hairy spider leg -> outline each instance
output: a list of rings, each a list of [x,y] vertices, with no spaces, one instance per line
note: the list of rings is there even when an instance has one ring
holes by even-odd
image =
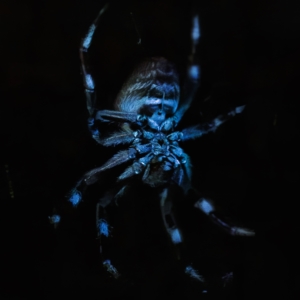
[[[115,146],[121,144],[128,144],[133,142],[137,137],[138,133],[136,132],[129,132],[122,131],[118,132],[115,132],[111,134],[111,135],[100,140],[102,146]]]
[[[116,154],[110,159],[100,167],[93,169],[85,174],[78,182],[74,189],[71,192],[69,196],[69,201],[74,205],[72,206],[76,206],[81,202],[82,194],[87,186],[92,184],[99,180],[99,174],[107,170],[124,163],[133,159],[137,158],[137,155],[141,155],[146,154],[133,163],[134,164],[130,167],[133,171],[133,174],[139,174],[143,167],[145,165],[149,163],[151,159],[149,153],[151,150],[151,144],[144,145],[135,145],[135,147],[130,147],[129,149],[121,151]],[[121,178],[118,179],[124,179],[131,176],[131,175]],[[123,174],[129,169],[127,168]]]
[[[110,110],[100,110],[99,112],[98,110],[95,116],[95,120],[98,120],[102,122],[106,122],[111,121],[123,123],[124,122],[136,123],[137,124],[139,123],[138,119],[139,115],[136,113],[130,112],[126,112]]]
[[[166,230],[168,234],[175,249],[176,258],[181,261],[184,267],[184,271],[188,276],[197,280],[201,282],[205,282],[204,277],[198,273],[198,271],[193,268],[189,261],[189,257],[183,243],[183,238],[181,230],[178,227],[175,216],[173,210],[173,202],[169,194],[171,189],[165,187],[160,195],[160,205],[163,222]]]
[[[102,265],[113,277],[117,279],[120,275],[116,268],[112,265],[107,248],[108,248],[111,241],[111,231],[112,227],[109,224],[108,215],[106,209],[112,202],[117,194],[114,188],[105,194],[98,202],[96,208],[96,225],[97,233],[99,241],[99,245],[102,263]]]
[[[192,168],[191,162],[189,156],[185,153],[183,153],[182,156],[181,164],[175,169],[172,177],[172,181],[176,184],[181,187],[184,192],[185,192],[189,191],[192,172],[191,168]]]
[[[200,31],[199,18],[197,14],[193,18],[193,22],[191,32],[191,52],[189,57],[186,82],[185,81],[182,100],[180,101],[178,110],[176,112],[173,118],[176,124],[178,124],[187,110],[188,110],[193,100],[199,86],[200,76],[200,67],[197,61],[196,48],[200,38]]]
[[[199,209],[205,214],[216,224],[228,233],[233,236],[246,236],[251,237],[255,236],[255,234],[254,230],[242,227],[237,226],[231,223],[232,222],[225,221],[225,217],[220,214],[213,203],[213,201],[207,198],[201,197],[193,206]]]
[[[105,13],[108,8],[109,4],[106,4],[100,11],[96,18],[92,24],[89,28],[84,38],[82,39],[79,52],[80,52],[81,68],[82,69],[83,83],[85,88],[86,100],[87,109],[89,114],[88,123],[88,127],[91,135],[93,139],[101,145],[100,137],[100,133],[95,124],[95,120],[99,120],[103,122],[113,121],[120,122],[125,122],[138,123],[138,116],[136,113],[120,112],[110,110],[106,110],[96,111],[96,102],[95,85],[93,77],[90,71],[89,65],[88,52],[92,42],[93,37],[98,25],[101,16]]]
[[[243,105],[235,108],[224,114],[220,115],[214,119],[210,122],[202,124],[187,128],[182,130],[182,136],[181,141],[184,141],[198,138],[205,134],[207,134],[211,132],[215,132],[218,128],[222,124],[238,114],[242,113],[245,107],[245,105]]]
[[[108,222],[108,215],[106,211],[106,209],[115,199],[115,203],[117,203],[116,200],[124,195],[129,186],[128,185],[124,185],[120,188],[119,186],[114,188],[107,192],[106,193],[98,202],[96,208],[96,223],[97,233],[99,238],[102,236],[109,237],[110,235],[110,227],[111,227]]]
[[[177,225],[174,216],[172,209],[173,209],[173,205],[168,196],[169,194],[169,188],[164,188],[161,194],[160,195],[160,205],[162,217],[164,224],[166,230],[170,237],[173,244],[176,245],[182,244],[183,241],[182,234]],[[179,249],[176,249],[176,255],[178,260],[179,260],[181,255]]]
[[[110,159],[100,167],[93,169],[85,174],[84,175],[78,182],[75,187],[70,193],[69,197],[69,201],[74,205],[72,206],[76,206],[80,203],[82,196],[82,194],[87,186],[92,184],[98,181],[99,174],[107,170],[126,162],[135,158],[137,153],[139,152],[133,148],[129,148],[128,150],[124,150],[119,152]]]
[[[141,158],[137,161],[135,161],[132,165],[125,169],[125,171],[118,177],[118,181],[126,179],[135,175],[141,174],[145,169],[144,176],[143,176],[144,178],[146,173],[147,175],[147,168],[149,165],[151,161],[154,156],[153,153],[148,153],[147,155]]]
[[[96,105],[95,86],[93,78],[91,74],[88,62],[88,51],[90,47],[92,40],[100,18],[107,9],[109,4],[106,4],[100,11],[98,15],[92,24],[89,28],[84,38],[82,39],[79,52],[80,56],[82,73],[83,79],[83,83],[85,88],[86,100],[87,109],[89,113],[88,126],[90,132],[93,138],[99,143],[99,138],[100,134],[94,123],[94,114],[96,109]]]
[[[107,248],[108,248],[112,238],[111,231],[112,227],[109,223],[109,217],[106,208],[111,205],[114,200],[117,205],[117,199],[123,196],[130,186],[126,184],[120,188],[121,187],[116,187],[107,192],[98,202],[96,206],[96,225],[97,233],[100,244],[100,250],[102,265],[113,277],[117,279],[120,275],[116,268],[112,265]]]
[[[96,168],[86,173],[83,177],[83,181],[88,185],[92,184],[97,180],[96,176],[100,173],[107,170],[124,163],[135,158],[136,158],[137,151],[133,148],[129,148],[128,150],[124,150],[119,152],[116,154],[99,168]]]

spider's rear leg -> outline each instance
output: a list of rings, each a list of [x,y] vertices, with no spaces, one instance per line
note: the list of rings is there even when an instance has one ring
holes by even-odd
[[[98,202],[96,208],[96,225],[99,242],[100,252],[102,261],[102,265],[113,277],[117,279],[120,275],[116,268],[112,264],[109,255],[109,250],[112,238],[111,233],[112,227],[109,223],[109,216],[106,209],[113,201],[120,197],[124,194],[125,190],[128,186],[125,185],[120,189],[116,191],[116,189],[111,190],[106,193]]]
[[[226,221],[225,217],[220,214],[216,209],[215,206],[211,200],[207,198],[200,198],[193,206],[199,209],[209,217],[213,222],[219,226],[228,233],[233,236],[246,236],[250,237],[255,236],[255,231],[247,228],[237,226],[234,224],[230,222]]]
[[[160,195],[160,205],[163,222],[167,232],[175,248],[176,254],[176,258],[182,262],[184,266],[184,272],[190,277],[200,282],[205,282],[203,276],[199,274],[197,270],[195,270],[189,262],[189,258],[186,252],[183,242],[183,238],[181,230],[178,228],[173,210],[173,204],[171,199],[169,195],[170,189],[165,187]]]

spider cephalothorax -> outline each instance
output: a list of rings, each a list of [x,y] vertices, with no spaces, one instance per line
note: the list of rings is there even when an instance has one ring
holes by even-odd
[[[244,106],[235,108],[205,124],[201,124],[178,131],[174,130],[190,106],[199,85],[200,69],[196,59],[196,48],[200,35],[199,23],[196,14],[193,18],[191,36],[192,51],[187,62],[187,72],[184,92],[180,91],[179,77],[174,64],[161,57],[148,58],[139,65],[125,83],[120,91],[114,104],[114,110],[97,110],[93,78],[89,71],[87,60],[88,51],[100,17],[107,7],[106,5],[101,11],[82,41],[80,51],[83,79],[86,93],[87,107],[89,114],[88,125],[91,135],[96,142],[103,146],[113,146],[124,144],[126,149],[119,152],[101,166],[86,173],[79,181],[69,196],[69,201],[75,206],[79,205],[84,189],[99,180],[99,174],[107,170],[127,162],[129,166],[117,177],[118,187],[123,183],[123,187],[111,191],[98,201],[96,212],[96,223],[99,237],[111,238],[108,223],[107,206],[113,205],[115,199],[122,195],[130,180],[138,180],[157,189],[160,195],[160,205],[163,222],[171,240],[174,245],[179,245],[183,243],[182,234],[177,225],[173,210],[173,200],[169,193],[173,186],[178,186],[185,191],[190,190],[191,169],[189,157],[180,147],[180,143],[192,139],[198,138],[207,133],[213,132],[225,121],[243,111]],[[208,199],[198,197],[194,207],[199,209],[213,221],[230,234],[235,235],[254,236],[254,231],[232,225],[219,216],[212,201]],[[111,122],[117,125],[119,130],[108,135],[100,133],[100,125],[104,122]],[[103,258],[103,265],[116,279],[119,275],[103,251],[103,247],[100,247]],[[201,282],[203,279],[191,266],[187,264],[185,272]]]

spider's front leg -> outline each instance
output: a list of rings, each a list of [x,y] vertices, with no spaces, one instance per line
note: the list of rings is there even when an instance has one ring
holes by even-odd
[[[83,83],[85,88],[86,100],[87,109],[89,114],[88,125],[89,130],[93,138],[99,143],[99,136],[100,134],[98,130],[95,125],[94,115],[96,110],[96,103],[95,86],[93,78],[91,74],[88,62],[88,51],[91,45],[92,40],[100,18],[107,9],[109,4],[106,4],[101,10],[91,26],[90,26],[88,31],[85,36],[82,40],[79,53],[80,53],[81,66],[83,79]]]
[[[193,20],[191,31],[191,52],[188,58],[188,66],[187,70],[186,81],[184,85],[183,95],[182,99],[179,104],[179,108],[178,109],[173,117],[165,121],[163,125],[163,130],[167,131],[175,127],[180,121],[185,113],[189,108],[191,104],[199,86],[200,78],[200,66],[197,61],[196,48],[199,42],[200,36],[200,28],[198,15],[194,15]]]

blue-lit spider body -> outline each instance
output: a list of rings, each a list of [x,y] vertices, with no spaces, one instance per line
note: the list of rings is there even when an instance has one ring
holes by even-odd
[[[127,149],[116,154],[103,165],[88,172],[81,178],[69,196],[69,201],[75,206],[80,204],[82,194],[86,187],[96,182],[102,172],[124,163],[131,163],[118,177],[117,181],[122,187],[109,193],[97,202],[96,223],[99,237],[110,238],[110,227],[106,220],[106,207],[123,194],[130,181],[139,179],[145,184],[158,189],[160,196],[160,205],[163,222],[173,244],[177,246],[183,243],[182,234],[176,223],[172,208],[173,202],[170,196],[170,188],[176,184],[186,192],[190,189],[191,169],[189,156],[181,148],[180,143],[188,140],[197,138],[209,132],[213,132],[224,122],[233,116],[242,112],[244,107],[238,107],[223,115],[217,117],[211,122],[176,131],[176,127],[189,107],[199,86],[200,68],[196,61],[196,46],[200,37],[198,17],[194,15],[191,34],[192,51],[188,61],[185,91],[181,92],[179,82],[179,77],[174,64],[161,57],[150,58],[142,62],[124,84],[115,101],[115,110],[97,110],[94,89],[94,83],[87,64],[87,55],[100,17],[108,7],[104,6],[82,41],[80,52],[83,80],[86,92],[87,106],[89,114],[88,125],[92,138],[101,145],[106,146],[127,145]],[[200,198],[194,203],[194,207],[198,208],[213,221],[232,235],[254,236],[254,231],[230,225],[217,215],[214,204],[211,200]],[[120,131],[107,136],[100,134],[99,125],[104,122],[111,122],[119,125]],[[103,257],[103,265],[115,278],[120,275],[107,257]],[[202,282],[203,278],[191,266],[187,265],[184,273]]]

